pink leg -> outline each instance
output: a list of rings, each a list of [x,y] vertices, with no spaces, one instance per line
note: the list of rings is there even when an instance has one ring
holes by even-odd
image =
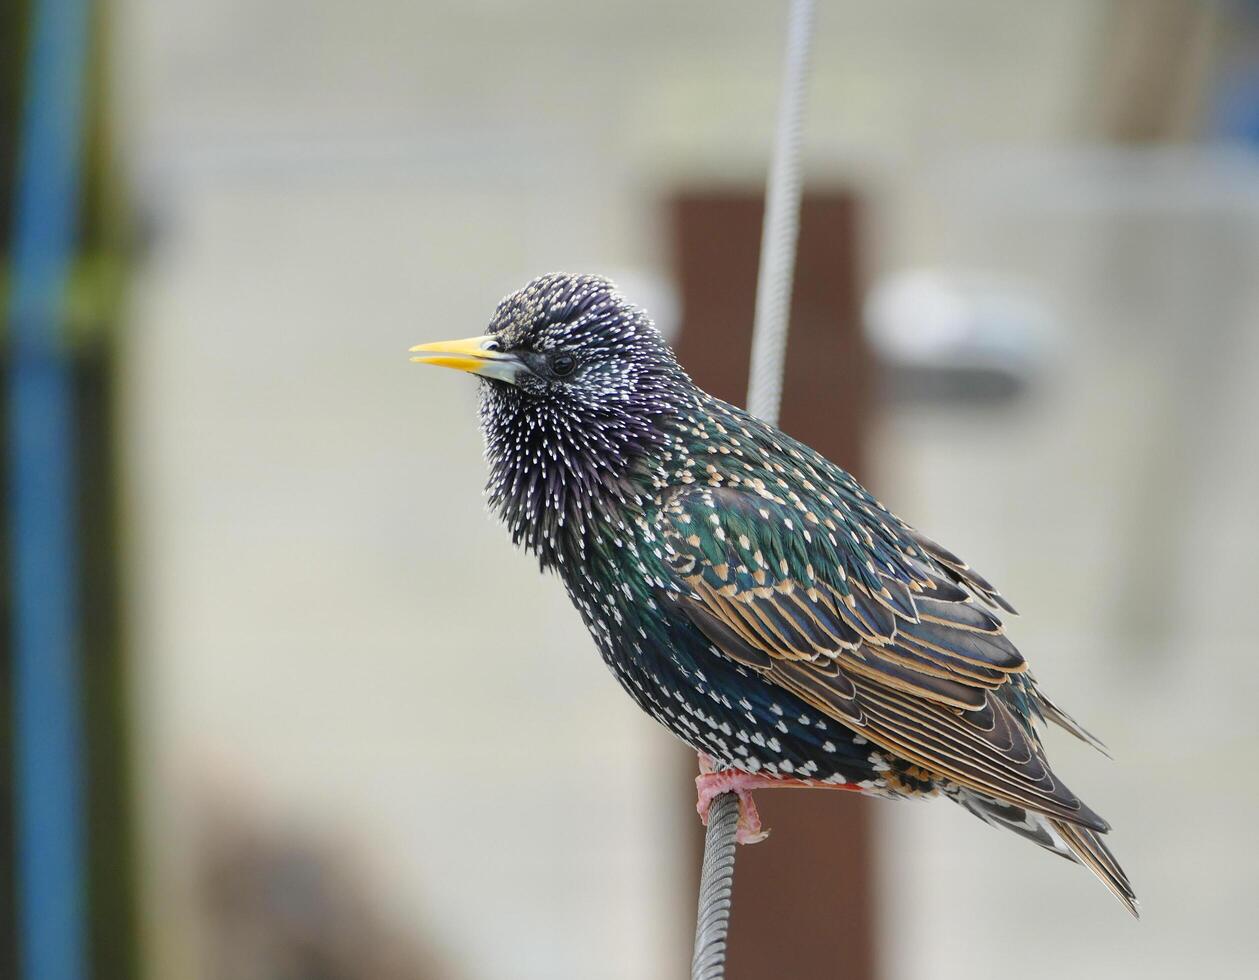
[[[702,773],[696,777],[697,793],[697,810],[704,825],[707,826],[710,806],[716,797],[727,791],[735,792],[739,800],[739,819],[736,839],[738,843],[750,844],[764,840],[769,832],[763,830],[757,808],[745,781],[753,781],[757,778],[749,774],[732,771]]]
[[[855,786],[824,783],[815,781],[748,773],[732,769],[717,771],[713,759],[700,752],[699,757],[700,775],[696,776],[697,796],[696,807],[703,823],[707,827],[709,810],[713,799],[725,792],[733,792],[738,796],[740,805],[737,842],[747,844],[763,841],[769,834],[768,830],[763,830],[759,814],[751,794],[752,789],[791,788],[817,788],[858,790]]]

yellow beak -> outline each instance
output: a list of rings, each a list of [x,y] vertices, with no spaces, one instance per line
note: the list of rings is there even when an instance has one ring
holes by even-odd
[[[411,361],[450,368],[514,383],[519,372],[525,369],[525,365],[514,355],[497,350],[495,338],[489,334],[465,339],[416,345],[410,349]]]

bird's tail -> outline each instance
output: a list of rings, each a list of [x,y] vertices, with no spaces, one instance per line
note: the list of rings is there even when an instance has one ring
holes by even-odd
[[[989,824],[1010,830],[1052,852],[1082,865],[1092,871],[1135,917],[1139,917],[1139,904],[1127,875],[1097,832],[1068,822],[1016,806],[961,787],[956,787],[945,791],[955,802]]]

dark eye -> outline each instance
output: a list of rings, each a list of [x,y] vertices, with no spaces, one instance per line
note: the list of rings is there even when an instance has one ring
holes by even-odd
[[[577,360],[572,354],[564,353],[558,353],[551,356],[549,360],[549,366],[552,373],[558,377],[565,377],[572,374],[577,366]]]
[[[487,351],[502,351],[502,344],[496,339],[489,339],[483,343],[482,348]]]

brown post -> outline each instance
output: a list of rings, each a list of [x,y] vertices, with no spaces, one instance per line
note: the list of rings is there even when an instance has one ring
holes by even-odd
[[[820,790],[758,793],[757,806],[772,834],[766,843],[739,848],[727,970],[729,980],[832,978],[866,980],[875,976],[873,875],[870,824],[877,802]],[[780,426],[859,477],[862,469],[864,424],[869,415],[870,361],[861,338],[857,206],[852,194],[806,193],[803,204]],[[676,267],[682,306],[682,328],[677,346],[681,361],[699,386],[726,400],[745,405],[762,213],[761,193],[680,194],[671,205]],[[687,881],[696,886],[703,833],[696,819],[693,823],[694,855]],[[696,761],[688,754],[681,767],[693,779]]]

